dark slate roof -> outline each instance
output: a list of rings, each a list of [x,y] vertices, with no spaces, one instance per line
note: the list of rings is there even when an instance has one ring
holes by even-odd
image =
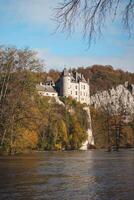
[[[65,76],[70,76],[71,77],[71,81],[74,82],[79,82],[79,81],[87,83],[86,79],[84,77],[80,72],[79,74],[76,70],[73,74],[72,72],[68,73],[70,72],[65,68],[63,71],[62,75]]]
[[[54,88],[50,85],[43,85],[43,86],[38,84],[37,83],[36,88],[38,91],[43,91],[53,93],[57,93]]]

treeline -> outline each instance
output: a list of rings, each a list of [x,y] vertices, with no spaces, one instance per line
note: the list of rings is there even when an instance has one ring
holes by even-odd
[[[134,73],[126,72],[120,69],[115,69],[111,66],[107,65],[106,66],[100,65],[93,65],[93,66],[85,68],[83,67],[79,67],[77,70],[83,74],[86,79],[90,78],[89,79],[90,83],[91,95],[96,93],[96,92],[101,90],[101,91],[110,89],[113,87],[115,87],[120,84],[124,84],[126,80],[127,81],[128,81],[132,84],[134,84]]]
[[[87,138],[86,130],[88,125],[86,113],[83,109],[82,105],[71,99],[63,99],[65,106],[59,105],[56,103],[54,99],[39,96],[36,90],[36,84],[40,81],[45,79],[48,73],[42,72],[43,66],[43,62],[37,58],[36,53],[28,49],[21,49],[0,47],[0,51],[0,152],[5,152],[9,154],[31,150],[35,149],[38,150],[50,150],[73,149],[78,149]]]

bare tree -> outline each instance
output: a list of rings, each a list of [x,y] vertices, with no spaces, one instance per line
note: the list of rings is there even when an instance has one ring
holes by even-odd
[[[124,29],[127,30],[127,31],[130,36],[133,30],[134,18],[134,1],[132,0],[124,0],[126,1],[120,0],[62,0],[62,1],[58,6],[56,9],[56,18],[58,25],[57,29],[59,30],[59,29],[63,31],[68,30],[66,31],[72,32],[75,27],[78,23],[82,23],[84,36],[88,41],[89,45],[93,38],[94,39],[101,34],[103,26],[104,26],[107,18],[113,20],[118,19],[118,17],[121,21]]]

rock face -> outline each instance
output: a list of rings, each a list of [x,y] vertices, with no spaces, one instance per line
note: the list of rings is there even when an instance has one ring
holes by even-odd
[[[84,109],[87,113],[88,117],[89,127],[87,131],[88,136],[87,140],[83,143],[80,149],[81,150],[88,150],[88,147],[91,146],[89,145],[94,146],[94,139],[92,131],[91,120],[90,110],[89,107],[84,107]]]
[[[119,85],[115,88],[109,89],[111,90],[98,92],[95,95],[91,96],[90,105],[92,105],[96,108],[98,108],[102,106],[105,107],[108,105],[110,105],[111,109],[111,111],[118,112],[121,107],[125,110],[128,112],[126,113],[133,114],[134,112],[134,85],[131,84],[127,82],[126,81],[124,85]]]

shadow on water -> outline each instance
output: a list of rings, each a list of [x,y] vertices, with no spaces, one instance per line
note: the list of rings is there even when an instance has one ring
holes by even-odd
[[[109,153],[102,151],[92,150],[94,151],[80,151],[58,152],[42,152],[34,153],[30,155],[24,155],[5,157],[0,157],[0,200],[71,200],[134,200],[134,185],[133,187],[134,174],[133,170],[134,164],[134,152],[131,148],[131,150],[122,150],[119,152],[113,152]]]

